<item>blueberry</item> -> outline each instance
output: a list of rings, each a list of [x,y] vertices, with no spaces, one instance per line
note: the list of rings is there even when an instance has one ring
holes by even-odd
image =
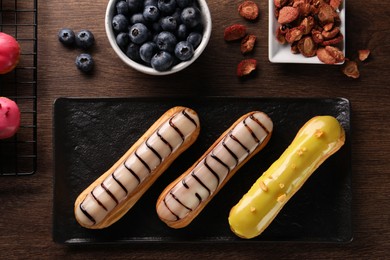
[[[162,12],[166,14],[172,14],[176,9],[176,0],[158,0],[158,7],[160,10]]]
[[[176,45],[175,50],[174,52],[176,57],[182,61],[186,61],[192,58],[192,57],[194,53],[194,49],[192,45],[189,42],[185,41],[181,41]]]
[[[127,14],[129,14],[129,10],[128,5],[126,2],[127,1],[119,1],[118,3],[117,1],[116,8],[117,14],[129,15]]]
[[[130,29],[129,34],[131,41],[137,44],[141,44],[145,42],[148,39],[149,35],[149,31],[145,25],[141,23],[135,23]]]
[[[169,69],[172,66],[174,59],[170,53],[163,51],[157,53],[152,57],[151,61],[151,65],[155,70],[160,71],[165,71]]]
[[[149,63],[150,65],[151,60],[154,55],[158,50],[157,45],[153,42],[146,42],[141,46],[139,51],[140,53],[140,58],[147,63]]]
[[[148,5],[147,7],[146,5],[143,11],[143,15],[145,19],[145,20],[153,22],[158,20],[159,16],[160,16],[160,12],[158,8],[157,7],[152,5]]]
[[[143,5],[142,1],[138,0],[126,0],[126,1],[128,5],[129,11],[132,13],[136,13],[142,10]]]
[[[84,53],[77,56],[75,63],[78,69],[82,71],[83,72],[87,72],[85,73],[91,72],[94,66],[94,61],[91,55],[89,54]]]
[[[160,32],[156,37],[155,41],[159,49],[163,51],[173,52],[176,45],[177,41],[176,37],[171,33],[166,31],[162,31],[164,32]]]
[[[137,14],[133,14],[130,18],[130,25],[136,24],[137,23],[141,23],[145,24],[146,22],[146,21],[142,13],[135,13]]]
[[[197,25],[201,23],[201,15],[200,10],[196,7],[188,7],[182,10],[181,17],[182,22],[188,26],[189,28],[193,28],[197,26]]]
[[[198,47],[202,40],[202,34],[201,34],[197,32],[192,32],[188,35],[187,40],[190,44],[191,43],[195,50]]]
[[[127,19],[125,15],[121,14],[118,14],[113,17],[112,22],[113,29],[117,32],[125,32],[128,28],[129,24]]]
[[[118,45],[122,50],[126,50],[127,46],[128,45],[130,41],[128,33],[123,32],[119,33],[116,37],[116,42]]]
[[[75,41],[77,46],[83,49],[87,49],[91,47],[94,43],[95,39],[94,40],[94,36],[91,31],[87,30],[81,30],[81,31],[77,33]]]
[[[75,32],[74,34],[73,30],[66,28],[62,29],[61,29],[58,34],[58,38],[60,42],[67,46],[70,46],[74,44],[75,40]]]
[[[175,31],[177,26],[177,22],[175,18],[171,16],[165,16],[167,17],[163,17],[160,22],[161,28],[166,31]]]
[[[177,5],[181,8],[183,9],[184,8],[192,5],[193,4],[193,0],[176,0]]]
[[[176,34],[178,38],[178,39],[183,40],[187,38],[188,36],[188,30],[185,24],[180,24],[177,30]]]
[[[137,62],[141,61],[140,54],[139,55],[140,46],[134,43],[130,42],[130,43],[127,48],[126,53],[127,56],[132,60]]]

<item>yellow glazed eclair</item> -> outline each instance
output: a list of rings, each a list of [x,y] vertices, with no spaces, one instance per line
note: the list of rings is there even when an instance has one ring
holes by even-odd
[[[310,120],[301,128],[292,142],[277,161],[272,164],[269,169],[261,175],[246,194],[242,198],[231,210],[228,219],[231,230],[239,237],[247,239],[253,238],[261,234],[273,220],[288,201],[301,187],[316,169],[330,156],[340,149],[343,145],[345,141],[345,134],[344,130],[336,118],[329,116],[316,116]]]
[[[246,163],[249,159],[263,148],[268,142],[271,136],[273,128],[272,120],[263,112],[253,111],[242,116],[215,141],[213,145],[200,157],[197,162],[168,186],[159,197],[157,203],[156,208],[158,215],[162,221],[172,228],[182,228],[188,225],[201,211],[242,165]]]
[[[110,226],[123,216],[138,200],[163,172],[168,168],[171,163],[197,139],[200,129],[199,119],[197,113],[191,109],[179,106],[170,109],[161,116],[141,137],[112,167],[102,175],[80,194],[75,202],[74,211],[76,219],[81,226],[92,229],[101,229]]]

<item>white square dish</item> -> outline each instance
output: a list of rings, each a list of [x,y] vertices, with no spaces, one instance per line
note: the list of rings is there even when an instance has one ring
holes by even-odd
[[[276,39],[276,30],[279,25],[276,19],[274,14],[275,10],[274,0],[269,0],[269,23],[268,42],[269,46],[268,51],[269,61],[273,63],[291,63],[314,64],[324,64],[316,56],[308,58],[300,54],[293,54],[291,51],[291,46],[288,44],[280,44]],[[343,0],[338,11],[341,20],[340,31],[344,37],[343,41],[340,44],[340,48],[344,55],[345,55],[345,0]],[[338,65],[343,63],[337,63]]]

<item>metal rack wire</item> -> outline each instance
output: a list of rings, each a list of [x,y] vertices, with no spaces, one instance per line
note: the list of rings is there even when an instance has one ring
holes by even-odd
[[[11,35],[17,39],[21,48],[21,56],[20,61],[15,70],[4,75],[0,75],[0,96],[5,96],[15,101],[19,106],[21,113],[21,125],[16,135],[7,139],[0,140],[0,176],[31,175],[35,173],[37,164],[37,0],[33,1],[19,0],[10,1],[6,0],[0,0],[0,31]]]

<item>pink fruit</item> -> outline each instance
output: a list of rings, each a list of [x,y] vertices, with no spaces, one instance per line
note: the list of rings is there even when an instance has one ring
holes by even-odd
[[[7,73],[11,71],[15,68],[19,61],[20,55],[20,47],[18,43],[14,37],[5,33],[0,32],[0,74],[4,74]]]
[[[11,137],[18,131],[20,124],[20,111],[18,105],[12,100],[8,98],[4,97],[0,97],[0,139],[5,139]]]

